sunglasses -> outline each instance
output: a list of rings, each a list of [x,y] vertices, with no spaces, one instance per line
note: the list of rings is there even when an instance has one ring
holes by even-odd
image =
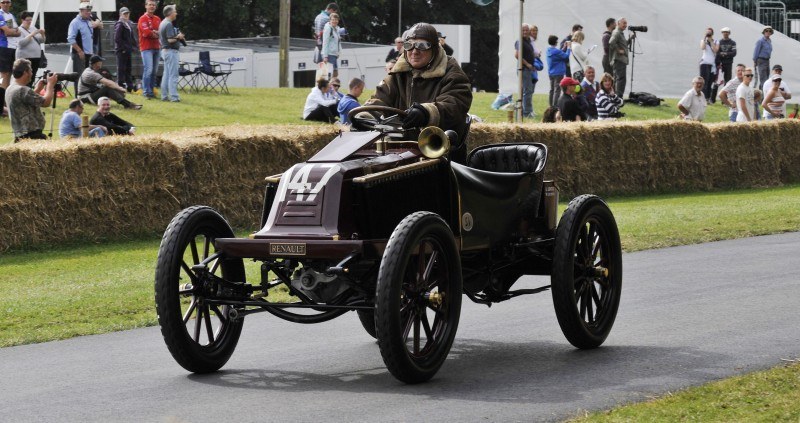
[[[403,48],[407,51],[411,51],[415,49],[422,51],[426,51],[432,48],[432,43],[425,41],[421,41],[413,42],[407,41],[403,43]]]
[[[755,75],[751,74],[745,74],[744,77],[747,77],[751,78]]]
[[[339,88],[341,86],[337,84],[332,84],[333,87]]]

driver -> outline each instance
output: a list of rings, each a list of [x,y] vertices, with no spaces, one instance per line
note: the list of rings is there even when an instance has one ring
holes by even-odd
[[[380,105],[405,110],[407,115],[403,120],[403,128],[423,128],[429,126],[437,126],[444,130],[454,130],[459,136],[459,140],[464,140],[468,129],[467,116],[472,100],[471,83],[456,60],[446,55],[439,42],[437,29],[429,23],[417,23],[403,35],[403,52],[390,72],[379,84],[374,95],[365,105]],[[456,161],[465,162],[466,145],[453,145],[450,156]]]

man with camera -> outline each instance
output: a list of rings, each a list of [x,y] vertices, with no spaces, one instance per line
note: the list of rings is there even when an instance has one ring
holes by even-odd
[[[8,106],[10,119],[16,142],[23,138],[36,139],[47,139],[43,132],[45,121],[41,108],[49,106],[53,100],[56,85],[58,78],[57,74],[49,73],[46,79],[40,79],[34,90],[27,86],[32,79],[33,75],[31,64],[27,59],[19,59],[14,62],[12,69],[13,82],[5,92],[5,101]],[[45,87],[44,97],[36,93]]]
[[[620,98],[624,98],[624,93],[626,86],[626,76],[629,59],[630,43],[637,37],[635,32],[628,38],[626,38],[624,32],[628,27],[627,19],[623,17],[617,20],[617,27],[612,34],[609,40],[609,60],[614,72],[613,74],[615,82],[616,93]]]
[[[158,30],[160,39],[164,64],[161,86],[161,101],[180,102],[177,88],[179,73],[179,49],[181,44],[185,42],[185,36],[174,26],[174,22],[177,17],[177,10],[175,5],[166,5],[163,10],[163,14],[164,18],[161,23]]]
[[[700,75],[704,81],[704,85],[702,88],[703,95],[708,103],[713,103],[715,99],[711,96],[712,85],[716,77],[716,56],[719,50],[719,46],[713,37],[714,31],[710,27],[706,29],[705,37],[700,41],[700,50],[703,52],[700,61]]]
[[[100,56],[94,55],[89,59],[89,67],[84,70],[79,79],[78,84],[78,92],[77,97],[85,102],[90,102],[95,105],[100,97],[108,97],[122,105],[127,109],[139,110],[143,106],[132,103],[125,98],[126,89],[120,86],[112,80],[104,77],[99,71],[102,67],[104,59]]]

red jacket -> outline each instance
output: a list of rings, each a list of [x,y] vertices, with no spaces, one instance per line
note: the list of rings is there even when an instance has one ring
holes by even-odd
[[[138,27],[140,51],[155,49],[160,49],[160,45],[158,31],[162,19],[155,15],[151,17],[145,13],[138,19]]]

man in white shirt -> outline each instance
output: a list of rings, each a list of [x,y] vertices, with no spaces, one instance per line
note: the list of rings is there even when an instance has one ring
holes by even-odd
[[[745,65],[741,64],[736,64],[736,78],[732,78],[724,87],[719,94],[720,101],[725,105],[729,107],[729,119],[731,122],[735,122],[738,114],[738,108],[736,98],[736,90],[743,80],[743,76]]]
[[[763,83],[763,91],[765,94],[769,92],[773,85],[773,80],[777,77],[780,81],[779,89],[780,91],[780,96],[785,101],[780,105],[781,109],[780,115],[787,116],[786,101],[792,98],[791,92],[788,86],[781,76],[782,76],[782,66],[779,64],[775,64],[772,69],[773,73],[769,79]],[[769,118],[772,116],[767,116],[768,112],[764,110],[764,118]]]
[[[701,121],[704,119],[707,103],[706,99],[703,92],[705,81],[703,77],[698,76],[692,79],[693,88],[688,91],[685,94],[679,102],[677,106],[681,113],[681,118],[685,120]]]
[[[753,87],[750,86],[753,80],[754,72],[752,68],[745,68],[743,75],[743,80],[737,89],[736,94],[736,100],[738,108],[738,112],[736,120],[738,122],[748,122],[756,119],[755,112],[755,95]]]

